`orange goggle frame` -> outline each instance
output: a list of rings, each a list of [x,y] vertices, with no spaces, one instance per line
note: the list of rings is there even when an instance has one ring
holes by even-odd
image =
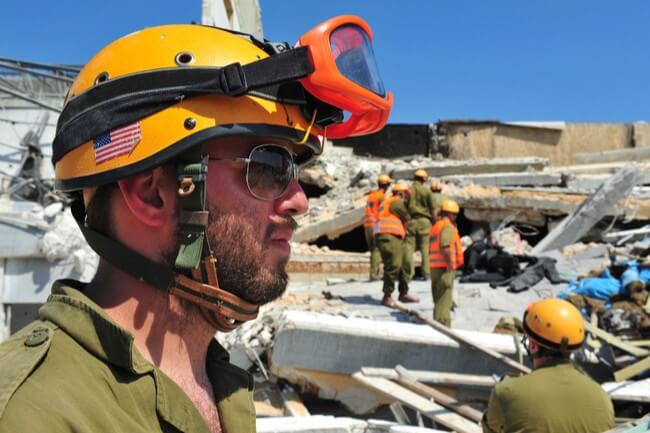
[[[365,21],[355,16],[340,16],[328,20],[315,27],[299,39],[297,46],[308,46],[309,56],[314,68],[314,72],[299,80],[305,89],[317,99],[349,113],[349,117],[344,122],[328,126],[326,132],[328,137],[335,138],[368,134],[380,130],[387,122],[393,102],[392,92],[386,92],[378,71],[372,46],[372,31]]]

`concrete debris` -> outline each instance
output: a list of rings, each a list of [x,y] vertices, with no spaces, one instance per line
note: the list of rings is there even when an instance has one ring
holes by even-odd
[[[427,171],[431,176],[440,177],[452,175],[496,173],[517,172],[534,172],[539,171],[548,165],[549,161],[545,158],[533,157],[527,158],[498,158],[482,160],[481,159],[464,161],[458,160],[448,160],[437,162],[422,160],[416,160],[410,163],[410,167],[404,167],[405,164],[397,164],[391,167],[390,175],[395,179],[412,179],[416,169],[421,168]]]
[[[275,336],[272,359],[272,372],[276,367],[352,374],[362,366],[391,367],[401,363],[411,369],[480,374],[504,373],[508,370],[502,364],[479,352],[466,350],[453,340],[428,326],[405,323],[349,318],[305,311],[288,310],[280,318]],[[469,331],[457,331],[472,342],[511,356],[517,351],[511,337],[507,336]]]
[[[523,255],[524,254],[530,254],[532,248],[527,241],[522,239],[518,231],[516,231],[514,227],[507,227],[491,233],[491,237],[492,243],[503,247],[505,251],[511,254]]]
[[[307,171],[301,180],[322,190],[325,194],[310,198],[310,208],[307,214],[298,218],[299,228],[293,239],[299,242],[313,242],[320,238],[333,240],[361,226],[361,220],[366,196],[374,187],[378,173],[390,173],[394,179],[411,179],[416,169],[424,168],[432,179],[445,182],[442,193],[459,202],[467,219],[477,223],[498,223],[509,217],[515,222],[545,228],[560,216],[571,214],[616,170],[622,167],[621,163],[581,166],[549,167],[546,158],[508,158],[453,160],[418,155],[396,159],[371,159],[354,155],[351,148],[328,144],[323,159]],[[601,216],[623,218],[627,220],[650,220],[650,189],[640,186],[650,183],[650,163],[639,163],[638,168],[637,187],[631,191],[622,189],[618,206],[606,209]]]
[[[639,169],[631,164],[623,168],[607,181],[603,183],[597,191],[568,216],[540,242],[533,248],[532,253],[538,254],[547,250],[564,247],[577,241],[622,199],[628,195],[637,182],[639,174]]]
[[[599,152],[595,153],[579,153],[575,154],[573,159],[575,164],[589,164],[622,161],[641,161],[650,159],[650,147],[640,147],[638,148],[634,148]]]
[[[546,172],[527,172],[523,173],[504,173],[443,176],[440,179],[445,182],[463,186],[471,184],[500,187],[505,186],[561,186],[563,182],[563,175],[560,173]]]

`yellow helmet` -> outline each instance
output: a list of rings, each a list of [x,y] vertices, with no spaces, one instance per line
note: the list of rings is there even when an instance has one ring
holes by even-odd
[[[459,213],[460,209],[458,203],[452,200],[447,199],[449,200],[444,200],[441,205],[441,211],[446,212],[457,214]]]
[[[388,185],[392,183],[392,180],[389,175],[385,174],[380,174],[377,180],[378,185]]]
[[[321,150],[318,140],[307,133],[310,123],[299,106],[280,102],[278,96],[263,90],[235,97],[207,92],[201,86],[209,86],[220,77],[216,71],[237,63],[245,65],[270,56],[266,51],[245,37],[217,28],[195,25],[171,25],[150,28],[128,35],[111,43],[90,60],[76,78],[68,92],[53,145],[53,158],[58,188],[69,191],[107,183],[155,167],[208,140],[229,135],[254,135],[283,138],[295,142],[307,139],[304,146],[299,146],[300,157],[296,161],[306,160]],[[112,109],[119,104],[114,95],[120,91],[131,97],[130,89],[156,85],[169,89],[183,79],[195,86],[187,85],[176,93],[172,90],[163,98],[151,93],[133,101],[139,105],[134,109],[128,108]],[[108,155],[95,152],[95,145],[103,134],[129,134],[128,148]],[[176,74],[172,79],[161,74],[167,71]]]
[[[435,181],[431,183],[430,188],[432,191],[437,192],[442,190],[442,184],[439,182],[435,182]]]
[[[567,352],[576,350],[583,344],[585,337],[584,321],[581,314],[575,306],[564,300],[556,298],[547,298],[529,305],[525,311],[523,321],[525,330],[529,337],[542,346],[552,350]]]
[[[428,177],[428,173],[423,169],[419,169],[415,171],[414,176],[416,178],[421,179],[425,181]]]
[[[393,185],[392,190],[392,191],[397,193],[406,192],[409,190],[408,185],[402,182],[400,182]]]

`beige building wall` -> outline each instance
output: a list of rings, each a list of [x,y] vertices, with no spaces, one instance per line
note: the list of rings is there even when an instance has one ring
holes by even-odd
[[[634,125],[634,137],[635,147],[650,147],[650,123],[638,123]]]
[[[629,148],[635,142],[638,147],[650,145],[650,124],[606,124],[598,123],[554,124],[521,125],[498,123],[447,122],[449,153],[451,159],[526,157],[536,156],[548,158],[551,165],[573,165],[573,156],[578,153],[590,153]]]

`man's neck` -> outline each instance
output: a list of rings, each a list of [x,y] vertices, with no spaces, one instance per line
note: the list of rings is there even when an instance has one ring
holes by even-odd
[[[94,280],[88,286],[86,291],[88,296],[107,312],[109,316],[125,329],[133,333],[135,346],[142,355],[178,384],[198,408],[212,429],[216,414],[213,390],[205,369],[207,349],[216,331],[203,317],[198,308],[194,307],[167,293],[143,283],[103,262]]]

